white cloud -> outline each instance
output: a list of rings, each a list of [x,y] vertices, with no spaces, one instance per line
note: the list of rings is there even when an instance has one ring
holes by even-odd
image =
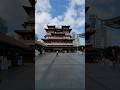
[[[37,11],[44,12],[49,12],[51,8],[50,1],[51,0],[37,0],[37,1],[36,5]]]
[[[37,13],[35,16],[35,32],[40,35],[42,36],[39,36],[40,38],[44,36],[45,32],[44,29],[47,24],[49,24],[49,21],[52,19],[50,14],[46,12],[40,12],[42,13]]]
[[[39,36],[39,38],[43,37],[45,33],[44,28],[47,24],[60,26],[61,25],[70,25],[73,30],[80,33],[81,32],[80,30],[81,28],[83,32],[85,21],[85,13],[84,11],[86,10],[83,10],[85,5],[85,1],[83,0],[68,0],[70,1],[69,5],[63,15],[55,17],[52,17],[52,14],[50,12],[52,6],[50,4],[49,0],[37,0],[36,10],[35,23],[36,23],[35,25],[36,33],[42,36]],[[75,8],[76,5],[80,6],[81,8],[77,10]],[[81,11],[78,11],[79,10]]]
[[[70,0],[71,4],[71,6],[80,5],[85,5],[85,0]]]
[[[64,23],[70,25],[72,29],[78,32],[80,32],[80,30],[78,31],[74,29],[78,28],[84,28],[85,22],[85,11],[83,7],[84,7],[85,1],[83,0],[70,0],[70,5],[66,12],[65,11]],[[77,5],[78,5],[82,8],[78,10],[82,10],[80,11],[76,10],[75,7]],[[78,12],[80,13],[77,13]]]

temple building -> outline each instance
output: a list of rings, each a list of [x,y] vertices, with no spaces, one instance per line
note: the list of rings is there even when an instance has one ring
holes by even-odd
[[[22,37],[20,39],[23,41],[25,41],[23,42],[30,46],[34,48],[34,46],[35,42],[34,44],[35,36],[35,0],[29,0],[29,1],[31,5],[32,6],[23,6],[23,7],[25,11],[28,15],[28,17],[26,21],[25,20],[24,24],[21,25],[24,27],[24,30],[16,30],[14,31]]]
[[[30,46],[31,50],[32,51],[26,52],[24,54],[26,58],[26,60],[30,61],[34,61],[35,49],[35,0],[29,0],[29,1],[31,5],[32,6],[24,6],[23,4],[23,7],[28,16],[26,19],[26,20],[22,25],[24,28],[24,30],[15,30],[16,33],[20,36],[19,40],[20,40],[26,44],[26,45]]]
[[[35,33],[34,24],[35,24],[34,17],[34,12],[35,6],[34,8],[35,4],[34,6],[35,2],[35,0],[29,0],[30,4],[31,2],[32,7],[23,6],[23,7],[29,16],[27,21],[26,22],[25,21],[23,25],[25,29],[26,30],[15,30],[16,34],[17,33],[15,37],[5,34],[4,32],[0,32],[0,71],[2,70],[6,70],[12,67],[17,66],[23,65],[24,63],[29,62],[34,62],[35,53],[34,53],[35,51],[34,46],[35,42],[34,40],[35,36],[34,31]],[[18,37],[17,39],[16,37],[17,35]]]
[[[45,27],[46,33],[45,38],[41,40],[45,41],[44,42],[46,46],[45,52],[46,51],[47,52],[57,52],[55,51],[64,52],[75,52],[75,46],[73,44],[73,40],[74,40],[70,34],[70,33],[72,29],[70,29],[70,26],[62,26],[61,28],[57,28],[57,27],[50,25],[52,26],[48,25],[46,29]]]

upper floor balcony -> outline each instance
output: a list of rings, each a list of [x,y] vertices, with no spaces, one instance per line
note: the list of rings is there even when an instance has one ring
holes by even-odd
[[[69,37],[46,37],[46,39],[72,39]]]
[[[63,32],[55,32],[51,33],[51,35],[65,35],[65,33]]]
[[[44,43],[48,46],[49,45],[73,45],[73,43]]]

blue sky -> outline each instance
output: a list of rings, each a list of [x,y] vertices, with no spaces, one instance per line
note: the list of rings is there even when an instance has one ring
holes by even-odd
[[[85,30],[85,1],[83,0],[37,0],[36,6],[35,21],[36,25],[35,23],[36,34],[37,34],[39,39],[43,38],[45,34],[45,30],[43,29],[47,26],[45,25],[55,25],[59,27],[59,26],[64,25],[70,25],[73,30],[71,31],[74,32],[79,33],[83,33]],[[82,41],[80,43],[84,44],[84,40],[82,38]]]
[[[60,15],[63,15],[64,13],[67,9],[69,1],[67,0],[50,0],[50,3],[52,7],[51,10],[52,8],[51,13],[53,17],[56,17]]]

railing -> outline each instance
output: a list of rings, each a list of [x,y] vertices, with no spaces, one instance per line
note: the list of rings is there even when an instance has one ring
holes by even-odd
[[[45,39],[72,39],[69,37],[48,37]]]
[[[46,45],[73,45],[73,43],[46,43]]]

